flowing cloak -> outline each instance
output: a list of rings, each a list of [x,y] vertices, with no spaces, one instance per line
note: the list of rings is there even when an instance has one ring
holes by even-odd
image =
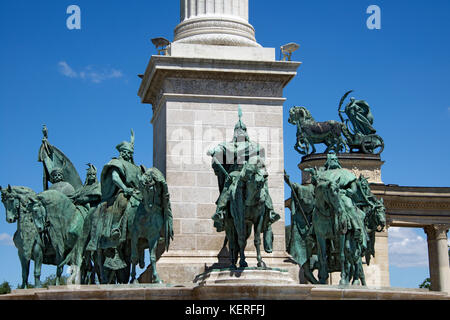
[[[360,133],[364,135],[374,134],[377,131],[372,127],[374,119],[369,106],[364,100],[356,100],[351,102],[346,106],[345,111],[346,114],[349,118],[355,130],[355,134]]]
[[[151,207],[154,208],[160,209],[163,216],[163,227],[161,231],[161,235],[164,239],[165,243],[165,248],[166,252],[169,249],[170,241],[173,240],[174,235],[173,230],[173,218],[170,201],[170,197],[167,184],[163,174],[156,168],[152,168],[148,170],[152,172],[152,176],[155,182],[155,190],[159,190],[156,193],[159,195],[160,199],[151,204]],[[139,230],[139,228],[136,224],[135,216],[139,214],[134,211],[133,209],[128,216],[128,229],[135,231]],[[142,203],[140,204],[139,209],[145,210]]]
[[[300,209],[302,209],[311,225],[311,219],[315,204],[314,191],[314,187],[312,184],[303,186],[296,183],[292,184],[293,189],[291,192],[291,203],[290,207],[291,211],[291,224],[289,240],[286,247],[287,252],[291,255],[293,260],[301,266],[307,262],[312,255],[314,243],[309,240],[309,236],[311,231]],[[293,193],[295,192],[302,208],[298,208],[298,205],[294,199]]]
[[[108,201],[116,195],[119,189],[115,184],[112,179],[112,174],[113,170],[116,170],[126,187],[137,189],[139,184],[139,179],[142,173],[141,168],[130,162],[126,161],[122,159],[113,158],[109,163],[105,165],[102,171],[101,176],[101,185],[102,201]]]
[[[92,214],[92,223],[91,240],[87,246],[87,250],[94,251],[100,248],[104,249],[116,247],[126,240],[127,222],[128,219],[127,214],[130,208],[136,208],[139,204],[139,200],[133,196],[129,199],[126,198],[120,188],[116,186],[112,179],[112,172],[116,170],[125,186],[132,188],[137,189],[141,172],[141,168],[133,164],[122,159],[113,158],[109,163],[104,166],[101,175],[101,186],[102,202]],[[120,229],[120,239],[111,239],[111,232],[113,228]]]
[[[45,191],[49,189],[50,174],[54,168],[58,167],[62,169],[64,177],[64,181],[69,183],[76,190],[80,189],[83,185],[78,173],[72,163],[66,155],[56,147],[50,144],[47,139],[43,139],[42,144],[39,150],[38,161],[43,163],[43,187]]]

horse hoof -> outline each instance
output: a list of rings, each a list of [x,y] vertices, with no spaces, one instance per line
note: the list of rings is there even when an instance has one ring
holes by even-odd
[[[240,268],[247,268],[248,266],[248,265],[245,261],[241,261],[240,264]]]
[[[266,264],[264,263],[266,262],[260,261],[262,262],[258,262],[257,267],[263,268],[267,268]]]
[[[360,281],[358,280],[356,280],[352,282],[352,286],[353,285],[359,286],[360,285]]]
[[[339,283],[339,285],[344,285],[345,286],[349,284],[348,281],[341,279]]]
[[[154,279],[153,283],[157,284],[161,284],[164,282],[158,277],[154,278]]]

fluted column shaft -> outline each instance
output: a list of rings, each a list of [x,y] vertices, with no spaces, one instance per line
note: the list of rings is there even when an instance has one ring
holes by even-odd
[[[248,0],[181,0],[180,3],[181,12],[180,21],[181,22],[194,17],[210,15],[229,16],[237,17],[248,21]]]
[[[427,235],[429,260],[429,265],[431,284],[431,290],[436,291],[442,291],[450,294],[450,272],[447,239],[448,226],[444,225],[432,225],[425,228],[425,231]]]
[[[248,23],[249,17],[249,0],[180,0],[180,23],[175,30],[174,42],[196,44],[235,46],[260,47],[255,38],[255,29]]]

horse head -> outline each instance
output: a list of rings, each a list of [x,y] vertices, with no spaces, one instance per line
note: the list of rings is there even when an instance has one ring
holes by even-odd
[[[29,210],[32,214],[35,225],[39,233],[41,233],[45,231],[49,226],[49,222],[47,218],[47,213],[45,208],[40,200],[36,197],[31,197],[30,200],[29,206]]]
[[[371,219],[369,219],[369,229],[376,229],[379,233],[383,230],[386,225],[386,223],[385,208],[383,199],[380,199],[375,205],[375,206],[371,212]]]
[[[151,168],[144,171],[139,180],[138,190],[140,195],[139,199],[143,198],[142,199],[143,204],[149,204],[153,202],[154,201],[153,196],[152,198],[150,192],[157,184],[157,178],[153,168]]]
[[[291,124],[295,125],[299,125],[305,121],[314,121],[314,120],[310,112],[307,108],[303,107],[295,106],[290,109],[288,122]]]
[[[10,185],[5,189],[0,188],[1,196],[1,200],[5,207],[6,211],[6,220],[8,223],[12,223],[16,222],[19,218],[21,213],[26,213],[29,200],[30,196],[36,194],[32,190],[26,187],[12,187]]]
[[[319,182],[316,188],[316,200],[321,201],[324,205],[324,207],[328,208],[330,212],[330,216],[332,212],[333,213],[340,215],[345,211],[344,206],[342,202],[342,198],[345,194],[345,190],[342,190],[339,185],[340,181],[340,177],[336,181],[332,181],[328,180]]]
[[[19,216],[20,204],[19,198],[15,197],[12,187],[8,185],[7,189],[2,189],[0,186],[1,196],[1,200],[4,205],[6,212],[6,221],[9,223],[15,223]]]

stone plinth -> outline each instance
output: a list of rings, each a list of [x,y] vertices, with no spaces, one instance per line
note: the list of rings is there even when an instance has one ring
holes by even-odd
[[[12,294],[0,295],[0,300],[160,300],[280,300],[450,300],[450,296],[442,292],[431,292],[425,289],[414,289],[347,286],[346,287],[334,286],[287,284],[227,284],[201,285],[184,284],[175,286],[127,285],[118,285],[114,286],[98,285],[72,287],[64,286],[38,290],[14,290]]]
[[[381,166],[385,163],[381,159],[379,155],[352,153],[344,153],[342,154],[337,154],[340,163],[342,167],[351,171],[358,177],[362,174],[371,184],[383,184],[381,177]],[[306,184],[311,183],[310,174],[303,170],[307,168],[322,167],[325,163],[327,159],[327,154],[313,154],[302,157],[302,161],[298,166],[302,172],[302,184]]]
[[[264,268],[246,268],[244,269],[226,269],[209,271],[196,276],[194,283],[201,285],[218,285],[229,284],[227,285],[237,284],[241,285],[244,284],[263,285],[278,284],[276,285],[285,284],[296,284],[287,270]]]
[[[251,140],[258,143],[265,149],[269,180],[269,190],[275,210],[283,218],[272,226],[274,235],[273,254],[263,254],[263,259],[269,267],[288,269],[293,277],[298,279],[298,266],[286,262],[288,258],[285,252],[284,213],[284,160],[283,137],[283,89],[295,75],[300,63],[290,62],[200,58],[173,56],[153,56],[144,75],[139,92],[142,102],[153,106],[154,152],[153,165],[164,173],[169,187],[173,213],[174,239],[168,252],[163,254],[157,265],[160,276],[166,282],[180,282],[193,281],[195,276],[212,267],[216,268],[226,267],[230,263],[219,257],[226,234],[216,232],[211,218],[216,208],[215,203],[219,195],[218,182],[211,165],[211,159],[207,154],[208,150],[223,142],[232,140],[234,127],[238,119],[238,104],[244,112],[242,120],[246,125]],[[248,266],[253,267],[257,264],[252,236],[247,243]]]

